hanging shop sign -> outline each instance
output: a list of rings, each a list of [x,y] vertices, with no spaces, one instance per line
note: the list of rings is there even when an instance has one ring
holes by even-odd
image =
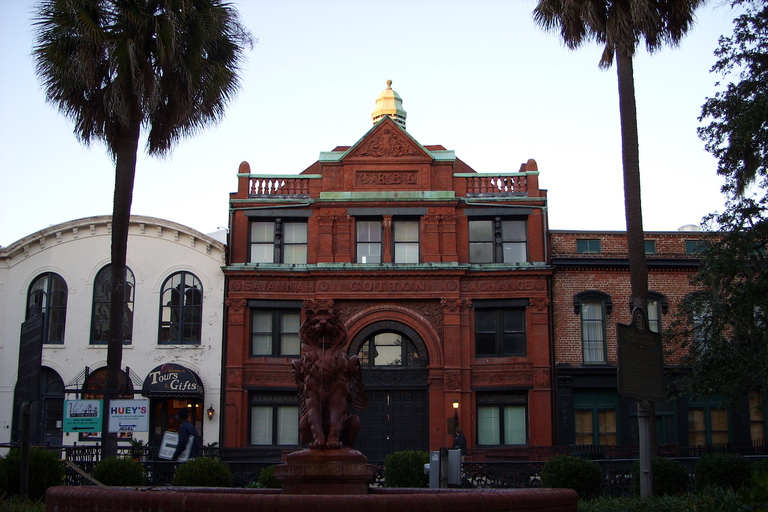
[[[143,385],[143,394],[151,396],[156,395],[179,396],[189,396],[203,393],[203,388],[196,374],[192,371],[178,364],[169,363],[158,366],[147,375]]]

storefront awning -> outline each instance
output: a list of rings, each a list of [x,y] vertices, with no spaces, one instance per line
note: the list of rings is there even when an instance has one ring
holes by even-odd
[[[180,365],[172,363],[169,363],[158,366],[149,373],[143,382],[142,395],[153,397],[202,397],[205,393],[201,382],[198,376],[191,370]]]

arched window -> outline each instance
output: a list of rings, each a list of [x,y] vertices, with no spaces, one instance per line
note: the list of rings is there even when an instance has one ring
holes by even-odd
[[[662,315],[667,313],[668,309],[668,302],[665,296],[659,292],[648,291],[647,296],[647,306],[649,327],[652,332],[661,333],[662,327]]]
[[[182,271],[174,274],[167,278],[162,286],[160,310],[161,315],[159,341],[160,344],[200,344],[201,338],[202,316],[202,304],[203,292],[201,282],[195,275],[188,272]]]
[[[575,313],[581,315],[582,349],[583,363],[588,364],[605,364],[607,360],[606,333],[606,315],[611,314],[613,305],[610,295],[599,291],[591,290],[576,294],[573,301]]]
[[[64,339],[68,289],[66,283],[62,277],[54,273],[44,273],[35,278],[29,288],[27,296],[26,320],[40,314],[44,314],[43,327],[43,342],[49,344],[64,344]]]
[[[111,287],[112,265],[110,264],[102,268],[95,277],[94,286],[91,338],[90,343],[94,345],[107,344],[109,339],[109,328],[111,301]],[[124,322],[124,344],[131,344],[132,336],[132,326],[134,303],[135,280],[133,272],[126,267]]]
[[[358,353],[362,366],[422,366],[420,359],[420,355],[414,343],[401,333],[392,331],[393,332],[380,332],[373,335],[364,341]]]

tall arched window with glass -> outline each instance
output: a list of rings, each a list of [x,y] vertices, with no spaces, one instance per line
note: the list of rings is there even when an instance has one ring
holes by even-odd
[[[362,345],[358,353],[362,367],[385,366],[424,366],[426,362],[421,361],[419,353],[414,343],[400,332],[380,332],[369,337]]]
[[[111,289],[112,265],[108,264],[98,272],[94,281],[94,289],[92,315],[91,340],[91,345],[104,345],[108,344],[110,334],[109,328],[111,309]],[[123,344],[127,345],[131,344],[132,336],[135,283],[134,273],[126,267],[124,318],[124,335]]]
[[[200,280],[192,273],[182,271],[169,276],[162,285],[160,312],[161,317],[159,339],[159,344],[189,344],[196,345],[201,343],[202,313],[203,291]]]
[[[47,344],[64,344],[64,339],[68,290],[65,280],[59,275],[55,273],[44,273],[35,278],[28,290],[25,321],[40,314],[44,314],[43,327],[43,342]]]

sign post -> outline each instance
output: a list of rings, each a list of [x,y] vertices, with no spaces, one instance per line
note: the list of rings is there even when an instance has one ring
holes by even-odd
[[[640,479],[641,497],[649,497],[653,495],[650,422],[654,420],[651,416],[651,408],[650,401],[666,399],[666,388],[664,378],[663,351],[661,335],[650,330],[646,317],[640,308],[634,308],[631,325],[617,324],[618,360],[618,391],[621,396],[638,399],[638,421],[640,452]]]

